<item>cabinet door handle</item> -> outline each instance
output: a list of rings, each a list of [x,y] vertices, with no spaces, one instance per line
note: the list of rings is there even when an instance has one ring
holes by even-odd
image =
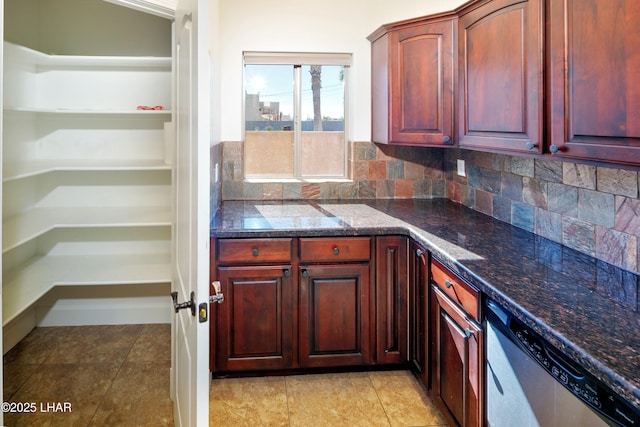
[[[334,246],[333,249],[333,254],[337,256],[338,254],[339,256],[340,250],[338,246]]]
[[[256,257],[259,255],[259,250],[257,248],[253,248],[252,250],[252,254],[255,258]]]
[[[446,288],[450,288],[454,285],[453,284],[451,281],[447,280],[446,279],[445,284]]]

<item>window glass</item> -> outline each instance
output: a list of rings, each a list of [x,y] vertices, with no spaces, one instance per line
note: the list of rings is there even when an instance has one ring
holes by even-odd
[[[318,65],[302,64],[259,63],[254,59],[245,64],[244,76],[245,134],[245,178],[266,179],[329,179],[346,177],[345,94],[347,66],[323,63]],[[264,56],[267,63],[272,57]]]
[[[293,132],[294,94],[294,68],[290,65],[245,65],[245,175],[248,179],[252,177],[265,178],[294,178],[294,136]]]
[[[301,86],[302,90],[301,113],[303,119],[301,128],[302,132],[301,139],[300,169],[302,177],[345,176],[344,112],[344,67],[328,65],[306,65],[301,67]]]

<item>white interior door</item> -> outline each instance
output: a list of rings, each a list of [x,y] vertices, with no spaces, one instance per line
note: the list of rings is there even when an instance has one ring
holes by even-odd
[[[209,72],[207,22],[207,0],[179,0],[175,23],[176,56],[176,142],[174,184],[174,202],[175,210],[173,291],[178,293],[178,302],[189,301],[191,292],[195,294],[194,305],[208,301],[209,289],[208,280],[209,228],[209,151],[210,127]],[[189,309],[180,310],[174,317],[172,340],[172,396],[174,400],[174,419],[177,426],[208,426],[209,382],[209,322],[200,322],[199,311],[196,306],[195,317]]]
[[[4,142],[2,137],[3,133],[3,118],[4,114],[0,113],[0,176],[3,176],[3,157],[2,155]],[[4,35],[4,29],[3,25],[4,21],[4,0],[0,0],[0,33]],[[4,83],[2,79],[0,79],[0,112],[3,111],[3,89]],[[4,70],[4,57],[3,44],[0,44],[0,70]],[[2,276],[0,273],[0,318],[2,318],[2,287],[3,283]],[[3,373],[0,371],[0,402],[3,402]],[[2,212],[2,183],[0,180],[0,212]],[[3,414],[0,410],[0,425],[4,425],[3,418]],[[0,225],[0,243],[2,240],[2,228]],[[0,271],[2,271],[2,256],[0,256]],[[0,328],[0,344],[2,341],[2,328]],[[2,354],[4,354],[4,349],[2,349]]]

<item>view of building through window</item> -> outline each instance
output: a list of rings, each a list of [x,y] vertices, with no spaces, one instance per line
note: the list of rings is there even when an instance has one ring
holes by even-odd
[[[346,177],[345,104],[346,65],[282,64],[251,64],[245,64],[245,177],[263,179],[314,179]]]

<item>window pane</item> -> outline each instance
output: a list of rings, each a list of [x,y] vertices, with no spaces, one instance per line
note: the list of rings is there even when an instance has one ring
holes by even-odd
[[[302,92],[301,119],[302,133],[300,161],[300,168],[302,177],[312,177],[329,176],[341,177],[345,175],[344,92],[344,79],[345,67],[341,66],[313,65],[302,66],[301,88]]]
[[[283,178],[294,177],[294,137],[293,133],[294,101],[294,74],[292,65],[245,65],[245,177],[278,177]]]

